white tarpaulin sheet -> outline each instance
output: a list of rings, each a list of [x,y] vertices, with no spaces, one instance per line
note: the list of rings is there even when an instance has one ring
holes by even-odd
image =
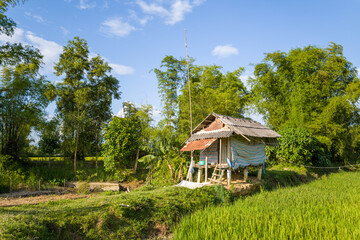
[[[199,183],[187,181],[182,180],[184,181],[182,181],[178,184],[174,186],[183,187],[184,187],[192,189],[199,188],[204,186],[208,184],[210,184],[210,182],[203,183]]]

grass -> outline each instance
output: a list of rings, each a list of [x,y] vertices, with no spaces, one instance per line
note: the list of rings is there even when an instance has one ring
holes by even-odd
[[[43,190],[52,186],[63,186],[64,181],[69,182],[69,181],[102,182],[113,182],[137,180],[145,180],[148,172],[148,169],[138,169],[136,173],[132,173],[121,179],[114,174],[105,171],[103,161],[99,161],[97,170],[94,161],[81,161],[77,163],[77,173],[75,176],[72,162],[64,161],[56,161],[52,162],[49,168],[47,161],[33,161],[25,162],[25,164],[19,168],[14,170],[11,172],[12,180],[12,187],[13,191],[21,190],[25,189],[30,190],[38,189],[39,180],[41,181]],[[10,176],[5,176],[0,173],[0,193],[6,193],[10,191]]]
[[[29,160],[32,161],[48,161],[49,159],[49,158],[45,156],[43,157],[29,157]],[[51,161],[63,161],[66,159],[63,157],[50,157],[51,159]],[[96,161],[96,157],[85,157],[85,161]],[[99,161],[103,161],[104,157],[98,157],[97,160]]]
[[[104,196],[86,199],[53,201],[37,205],[27,205],[12,207],[0,208],[0,239],[142,239],[166,234],[170,227],[177,223],[183,215],[207,205],[212,205],[231,201],[232,197],[231,193],[221,188],[209,187],[193,190],[175,187],[162,187],[150,190],[146,186],[142,189],[128,193]]]
[[[212,206],[206,208],[184,218],[176,229],[174,239],[360,239],[360,233],[360,211],[359,207],[360,201],[360,172],[343,172],[332,174],[327,177],[324,175],[322,180],[314,181],[306,185],[264,192],[239,200],[232,205],[216,207]]]

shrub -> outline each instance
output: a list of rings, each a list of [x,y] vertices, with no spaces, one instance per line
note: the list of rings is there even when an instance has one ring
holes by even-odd
[[[269,162],[275,164],[279,162],[283,162],[287,161],[291,163],[300,164],[321,166],[325,166],[329,164],[329,160],[331,156],[324,145],[317,140],[307,129],[301,128],[288,128],[278,132],[283,136],[279,140],[279,147],[271,148],[273,147],[267,147],[266,149]]]

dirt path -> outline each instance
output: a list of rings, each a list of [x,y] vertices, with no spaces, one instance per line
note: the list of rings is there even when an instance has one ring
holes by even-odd
[[[99,195],[95,193],[86,195],[76,194],[76,188],[69,188],[69,187],[64,190],[42,191],[23,191],[15,192],[11,194],[0,194],[0,207],[5,207],[21,205],[28,204],[37,204],[50,201],[56,201],[66,199],[70,199],[89,198],[98,197]],[[99,182],[92,182],[89,190],[95,189],[100,186],[104,190],[119,190],[119,185],[119,184]],[[120,184],[121,188],[120,190],[125,191],[132,190],[141,186],[145,184],[143,181],[134,180],[130,182]],[[70,183],[76,186],[80,183]]]
[[[90,195],[82,195],[71,193],[64,193],[66,194],[46,195],[37,196],[25,197],[13,197],[9,196],[9,197],[0,198],[0,207],[5,207],[21,205],[28,204],[37,204],[50,201],[56,201],[66,199],[70,199],[89,198],[99,196],[94,194]]]

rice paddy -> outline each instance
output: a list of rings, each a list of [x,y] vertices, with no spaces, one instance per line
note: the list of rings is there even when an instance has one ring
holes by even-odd
[[[270,192],[262,192],[256,195],[239,200],[232,204],[218,207],[214,206],[208,207],[184,218],[174,231],[174,239],[360,239],[360,172],[341,172],[303,186],[275,190]]]

